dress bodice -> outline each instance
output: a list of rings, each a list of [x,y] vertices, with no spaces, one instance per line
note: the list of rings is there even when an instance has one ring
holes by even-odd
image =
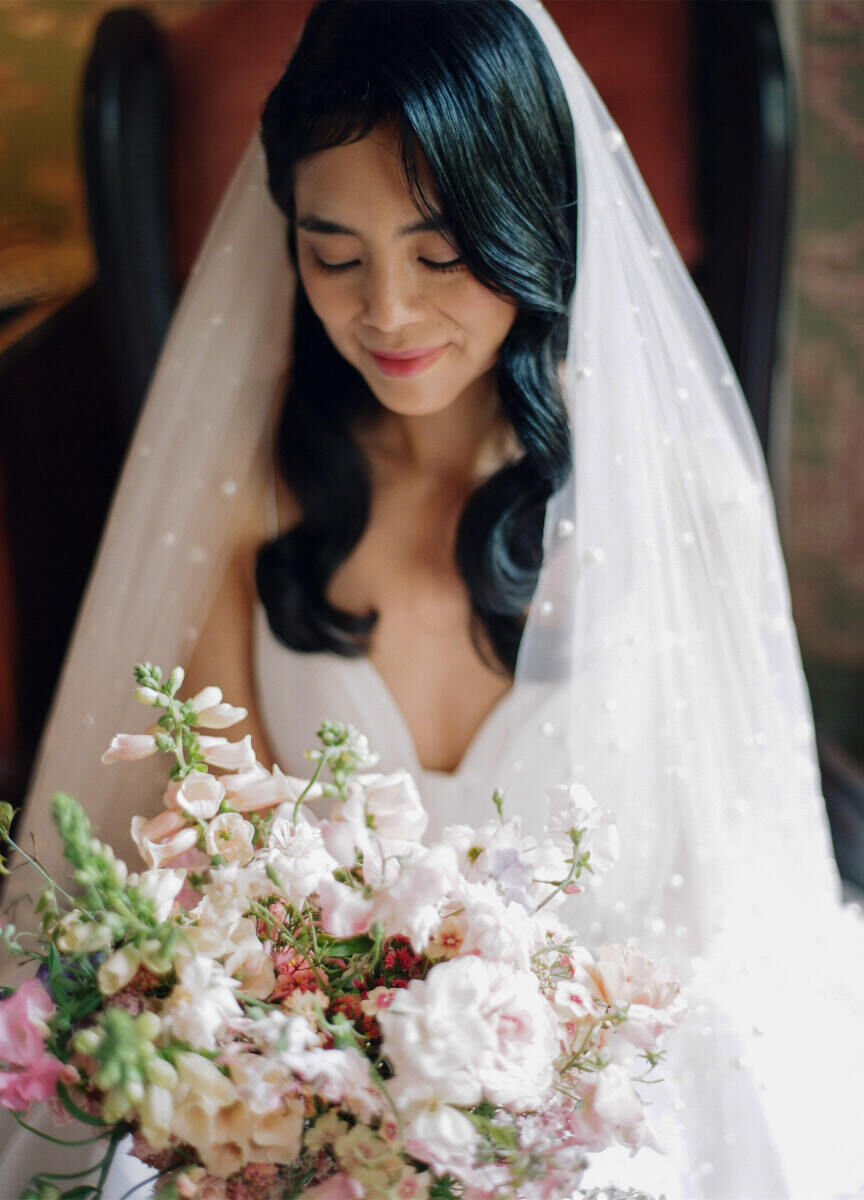
[[[428,837],[433,839],[447,824],[480,822],[493,816],[492,791],[503,783],[500,774],[513,749],[511,737],[513,692],[505,693],[482,722],[454,772],[423,768],[411,732],[390,690],[369,657],[349,658],[336,654],[299,652],[281,644],[271,630],[262,604],[255,602],[253,658],[256,696],[262,721],[277,763],[285,773],[307,776],[311,766],[303,751],[317,745],[316,731],[324,719],[340,720],[353,725],[368,737],[371,748],[381,756],[375,769],[386,773],[402,768],[412,772],[430,817]]]

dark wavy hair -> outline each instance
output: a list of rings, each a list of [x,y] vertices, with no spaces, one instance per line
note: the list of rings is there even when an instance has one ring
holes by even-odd
[[[404,179],[418,208],[450,231],[468,268],[481,283],[517,304],[517,316],[498,356],[497,384],[504,413],[525,453],[477,486],[466,502],[457,530],[455,558],[471,598],[473,643],[488,663],[479,634],[484,630],[500,670],[513,673],[524,624],[542,562],[542,529],[547,499],[566,481],[572,466],[570,432],[557,372],[567,347],[568,305],[576,274],[576,167],[572,120],[563,87],[543,42],[529,17],[508,0],[324,0],[311,11],[296,51],[265,105],[261,125],[270,192],[288,219],[288,251],[296,267],[294,172],[297,162],[317,151],[361,139],[383,120],[398,128]],[[299,284],[294,321],[294,360],[278,433],[279,466],[303,513],[300,523],[260,548],[256,583],[274,635],[290,648],[354,656],[367,651],[378,613],[353,613],[331,605],[325,596],[331,576],[360,540],[369,518],[371,491],[369,464],[351,432],[357,420],[381,407],[361,375],[335,351]],[[434,205],[420,184],[420,156],[428,163],[437,191]]]

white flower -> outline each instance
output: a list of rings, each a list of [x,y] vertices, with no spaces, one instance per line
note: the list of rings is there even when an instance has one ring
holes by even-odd
[[[127,945],[116,950],[100,965],[97,976],[99,989],[102,995],[112,995],[126,986],[134,977],[142,961],[140,951],[133,946]]]
[[[177,807],[197,820],[208,820],[216,815],[226,794],[225,788],[221,781],[210,775],[195,771],[185,777],[174,795],[174,802]]]
[[[294,1055],[282,1055],[282,1060],[305,1081],[313,1094],[354,1114],[360,1121],[367,1123],[382,1111],[386,1101],[372,1079],[369,1062],[361,1052],[353,1047],[344,1050],[313,1047]]]
[[[612,1063],[599,1071],[583,1075],[580,1080],[579,1091],[582,1104],[571,1117],[569,1124],[576,1141],[587,1150],[603,1150],[616,1140],[634,1150],[644,1145],[659,1148],[647,1124],[644,1107],[634,1088],[628,1067]]]
[[[148,1084],[144,1097],[139,1103],[137,1107],[141,1125],[141,1131],[148,1144],[155,1149],[162,1149],[167,1145],[172,1131],[173,1097],[171,1089],[153,1084]]]
[[[233,742],[223,737],[213,737],[199,734],[199,744],[204,754],[205,761],[208,765],[235,772],[250,770],[256,763],[255,753],[252,747],[251,735],[246,735],[242,740]]]
[[[296,825],[288,818],[278,816],[271,826],[267,849],[256,853],[252,863],[260,870],[269,869],[279,880],[284,897],[297,908],[315,891],[321,881],[329,878],[338,865],[326,850],[320,830],[301,819]]]
[[[456,856],[452,847],[438,844],[430,848],[422,847],[416,857],[403,864],[399,876],[393,884],[375,897],[375,916],[382,924],[388,934],[407,933],[417,954],[424,950],[431,936],[440,923],[443,906],[459,880]]]
[[[552,1083],[554,1062],[559,1048],[556,1018],[532,973],[470,956],[432,966],[425,980],[413,980],[378,1017],[384,1035],[383,1052],[396,1071],[390,1086],[401,1108],[433,1101],[467,1106],[478,1103],[483,1096],[497,1105],[519,1110],[539,1106]]]
[[[403,841],[420,841],[427,827],[429,818],[424,808],[414,779],[407,771],[402,770],[388,775],[357,775],[356,780],[365,788],[365,810],[369,825],[381,838]]]
[[[587,957],[577,970],[576,978],[592,990],[594,994],[612,1008],[627,1011],[627,1020],[616,1029],[620,1036],[643,1050],[657,1050],[660,1037],[682,1020],[685,1009],[679,986],[666,968],[650,960],[631,944],[619,945],[603,944],[594,963]]]
[[[507,900],[499,894],[494,882],[470,883],[461,878],[454,890],[454,897],[459,901],[460,917],[464,932],[460,955],[479,954],[490,962],[508,963],[522,970],[529,970],[531,955],[535,947],[535,926],[532,917],[521,904]]]
[[[237,862],[245,866],[253,856],[254,827],[238,813],[229,812],[217,816],[207,824],[205,835],[205,846],[209,854],[222,856],[226,862]]]
[[[317,891],[321,908],[321,923],[325,931],[335,937],[350,937],[366,932],[370,927],[375,906],[373,900],[365,898],[361,890],[351,888],[329,877],[320,880],[317,886]]]
[[[174,868],[172,869],[151,869],[140,874],[130,875],[128,881],[129,887],[135,887],[141,896],[153,904],[156,920],[161,922],[167,920],[171,913],[175,899],[183,887],[186,875],[186,868]]]
[[[620,846],[619,834],[613,813],[599,806],[585,787],[577,783],[558,785],[548,790],[546,795],[550,808],[547,830],[571,853],[570,830],[584,830],[579,843],[579,853],[589,852],[591,869],[596,873],[610,869],[618,859]]]
[[[198,955],[182,964],[179,973],[179,980],[163,1004],[162,1015],[165,1029],[179,1040],[197,1048],[212,1050],[216,1048],[216,1038],[226,1021],[241,1015],[242,1011],[234,995],[238,982],[227,975],[211,958]]]
[[[241,812],[258,811],[289,803],[292,807],[307,787],[309,781],[286,775],[274,764],[272,772],[268,772],[259,762],[252,767],[233,776],[223,776],[221,780],[229,795],[232,807]],[[308,792],[307,798],[313,799],[322,794],[321,785],[316,783]]]
[[[471,1168],[474,1162],[479,1143],[479,1137],[470,1119],[458,1110],[446,1104],[433,1102],[426,1106],[417,1107],[404,1124],[403,1133],[405,1147],[409,1154],[421,1161],[429,1164],[436,1173],[444,1175],[451,1171],[458,1175]]]
[[[192,912],[203,924],[217,926],[235,921],[246,913],[252,900],[271,894],[274,886],[267,878],[265,872],[256,870],[253,864],[243,867],[236,863],[229,863],[210,873],[210,877],[201,889],[204,898]]]
[[[58,921],[53,935],[56,946],[61,952],[70,954],[91,953],[109,948],[112,942],[112,934],[108,927],[96,921],[84,919],[80,910],[74,909]]]
[[[148,734],[121,734],[114,735],[110,746],[102,756],[101,762],[108,764],[119,761],[133,761],[148,757],[156,752],[157,748],[155,738]]]
[[[131,835],[144,861],[152,868],[158,868],[164,863],[175,859],[195,847],[197,840],[197,830],[187,822],[183,813],[169,809],[152,818],[147,819],[141,816],[134,816],[131,823]]]

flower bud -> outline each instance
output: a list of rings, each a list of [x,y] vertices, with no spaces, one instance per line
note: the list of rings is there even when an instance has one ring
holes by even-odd
[[[145,1091],[144,1085],[142,1081],[138,1079],[130,1079],[125,1085],[123,1090],[130,1105],[137,1105],[144,1099]]]
[[[93,1056],[97,1050],[101,1042],[102,1038],[101,1033],[95,1027],[90,1027],[82,1030],[75,1034],[73,1041],[73,1047],[79,1053],[89,1056]]]
[[[163,703],[164,698],[161,693],[149,687],[139,686],[135,691],[136,698],[142,703],[149,706],[164,706]]]
[[[141,953],[134,946],[128,945],[118,949],[103,962],[99,968],[98,975],[98,983],[100,992],[104,995],[112,995],[126,986],[136,974],[141,962]]]
[[[162,1088],[172,1090],[177,1086],[178,1077],[175,1068],[164,1058],[158,1056],[146,1065],[145,1071],[148,1082]]]
[[[138,1037],[152,1042],[158,1035],[161,1029],[161,1019],[154,1013],[149,1011],[145,1011],[138,1016],[135,1021],[135,1027]]]
[[[185,677],[184,669],[180,666],[176,666],[170,673],[167,683],[167,687],[172,697],[173,697],[181,686]]]

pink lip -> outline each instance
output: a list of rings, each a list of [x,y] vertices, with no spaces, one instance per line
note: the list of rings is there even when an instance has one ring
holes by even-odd
[[[426,350],[413,350],[393,354],[368,351],[375,363],[385,374],[401,377],[413,376],[424,370],[439,358],[447,348],[447,344]]]

